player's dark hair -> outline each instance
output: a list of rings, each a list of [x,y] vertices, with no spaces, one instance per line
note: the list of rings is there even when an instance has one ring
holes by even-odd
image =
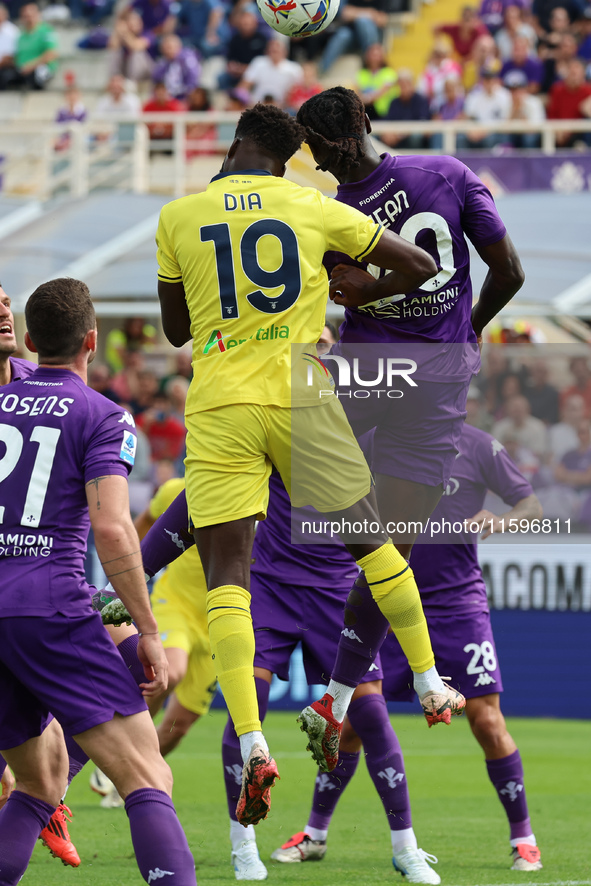
[[[335,324],[325,318],[325,325],[329,330],[335,342],[338,342],[339,338],[339,333]]]
[[[67,362],[76,356],[80,350],[86,334],[95,328],[96,318],[94,307],[87,285],[81,281],[70,278],[58,278],[40,285],[29,298],[25,307],[25,316],[28,333],[41,359],[47,359],[53,362]]]
[[[296,119],[306,129],[306,139],[313,153],[328,149],[329,155],[319,168],[337,167],[345,172],[358,166],[360,161],[365,155],[363,148],[363,138],[365,134],[365,106],[357,94],[348,88],[337,86],[310,98],[300,107]]]
[[[284,164],[293,156],[300,147],[306,136],[304,128],[292,117],[276,106],[258,103],[252,108],[244,111],[239,120],[235,135],[240,139],[248,139],[253,142],[266,153],[271,155]]]

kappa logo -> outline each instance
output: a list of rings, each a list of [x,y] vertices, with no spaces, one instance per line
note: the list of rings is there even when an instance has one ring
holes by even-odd
[[[378,665],[374,662],[373,662],[368,669],[367,673],[371,673],[370,672],[379,670],[379,669]]]
[[[164,871],[157,867],[155,870],[150,870],[147,882],[149,884],[161,879],[166,876],[174,876],[175,872]]]
[[[341,635],[348,639],[355,640],[361,644],[363,644],[363,642],[358,636],[353,629],[345,628],[341,633]]]
[[[331,780],[329,775],[325,773],[322,773],[317,776],[316,780],[316,784],[320,793],[326,790],[333,790],[337,787]]]
[[[404,773],[398,772],[393,767],[389,767],[384,770],[379,772],[377,776],[386,780],[390,789],[395,789],[399,783],[404,780]]]
[[[492,438],[491,442],[493,457],[494,457],[505,448],[504,445],[497,440]]]
[[[128,411],[124,411],[120,418],[118,423],[125,423],[131,426],[131,427],[135,427],[135,422],[133,417]]]
[[[499,791],[500,794],[508,795],[509,799],[513,802],[519,797],[519,793],[523,791],[523,784],[513,781],[511,781],[506,784],[504,788]]]
[[[231,766],[226,766],[225,769],[227,773],[230,777],[233,777],[237,785],[242,786],[242,767],[238,764],[234,764]]]
[[[477,680],[475,683],[475,688],[481,686],[486,686],[497,682],[494,677],[492,677],[489,673],[484,672],[479,675]]]
[[[180,537],[178,533],[174,533],[168,530],[169,529],[164,529],[164,532],[169,535],[171,540],[177,547],[183,551],[185,551],[186,547],[183,541]]]

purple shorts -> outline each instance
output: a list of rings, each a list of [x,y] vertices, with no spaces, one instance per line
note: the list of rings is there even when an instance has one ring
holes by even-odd
[[[437,668],[440,675],[467,698],[472,698],[493,693],[501,693],[503,689],[489,613],[482,610],[469,615],[426,616]],[[383,693],[388,701],[413,701],[415,694],[412,685],[412,674],[407,661],[395,637],[389,633],[381,649],[382,666],[384,671]]]
[[[346,396],[347,389],[339,388],[339,398],[357,438],[375,426],[375,431],[370,466],[373,472],[404,479],[430,486],[444,485],[448,482],[456,456],[466,414],[466,402],[469,383],[465,381],[442,382],[418,381],[416,387],[406,388],[401,399],[370,398],[362,399]]]
[[[255,649],[254,666],[269,670],[283,680],[289,680],[289,658],[297,645],[301,642],[306,679],[309,685],[328,684],[336,657],[338,642],[344,626],[344,608],[351,586],[330,589],[287,585],[271,581],[262,575],[252,573],[251,578],[251,609],[255,634]],[[383,676],[379,655],[361,682],[381,680]]]
[[[125,716],[146,710],[146,704],[138,687],[105,629],[98,612],[76,618],[55,615],[50,617],[13,617],[0,620],[0,748],[11,748],[41,734],[51,718],[50,711],[69,734],[76,735],[111,719],[116,712]]]

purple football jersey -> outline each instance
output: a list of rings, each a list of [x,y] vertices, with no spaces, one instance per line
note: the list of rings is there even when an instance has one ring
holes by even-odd
[[[337,538],[334,544],[306,544],[306,537],[301,530],[302,520],[314,521],[330,519],[330,515],[321,515],[312,508],[303,508],[292,511],[290,500],[279,474],[273,473],[270,479],[269,489],[270,493],[267,518],[258,525],[254,541],[252,572],[287,585],[309,587],[315,585],[324,588],[333,587],[342,604],[342,586],[351,587],[360,572],[355,562],[342,543]],[[292,518],[294,534],[292,543]]]
[[[29,377],[38,368],[37,364],[25,359],[10,356],[9,359],[9,363],[11,367],[11,382]]]
[[[363,181],[339,185],[336,199],[360,210],[407,240],[425,249],[437,263],[438,273],[414,292],[357,309],[348,309],[340,331],[342,343],[432,342],[473,343],[476,339],[471,323],[472,293],[469,252],[464,233],[476,247],[483,247],[499,241],[505,236],[506,229],[498,214],[491,194],[479,178],[461,162],[449,156],[392,156],[384,153],[380,166]],[[325,261],[328,271],[339,261],[351,263],[351,259],[334,252],[326,254]],[[479,356],[471,348],[473,371],[478,368]]]
[[[22,616],[83,615],[91,611],[90,590],[84,575],[84,558],[90,522],[84,485],[97,477],[116,474],[126,477],[134,461],[137,441],[133,419],[128,413],[85,385],[78,376],[67,370],[40,367],[26,379],[13,382],[0,389],[0,439],[4,452],[0,464],[0,556],[2,575],[0,586],[0,617]]]
[[[489,434],[466,424],[459,445],[459,450],[448,485],[428,524],[426,534],[419,536],[411,554],[410,563],[413,569],[426,613],[433,615],[443,615],[450,612],[474,611],[476,607],[487,608],[486,588],[478,562],[476,534],[465,533],[463,542],[462,535],[440,532],[431,536],[430,525],[443,527],[443,520],[449,524],[460,523],[481,511],[488,489],[494,492],[511,507],[534,491],[522,475],[501,444]],[[447,543],[432,545],[433,539]],[[425,547],[422,542],[429,543],[429,548]]]

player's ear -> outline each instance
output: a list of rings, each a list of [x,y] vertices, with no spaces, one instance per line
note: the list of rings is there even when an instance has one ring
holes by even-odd
[[[235,138],[232,143],[227,153],[227,158],[232,158],[235,154],[241,141],[239,138]]]
[[[90,359],[92,359],[97,350],[97,346],[98,332],[96,327],[93,329],[88,331],[85,336],[84,341],[84,346],[91,355],[92,355]]]
[[[365,115],[365,125],[366,133],[369,134],[372,132],[372,128],[370,119],[366,113]]]
[[[284,177],[286,173],[287,169],[286,164],[283,164],[281,168],[281,170],[279,174],[280,177]]]
[[[28,350],[34,353],[37,353],[37,350],[27,330],[24,337],[25,346]]]

